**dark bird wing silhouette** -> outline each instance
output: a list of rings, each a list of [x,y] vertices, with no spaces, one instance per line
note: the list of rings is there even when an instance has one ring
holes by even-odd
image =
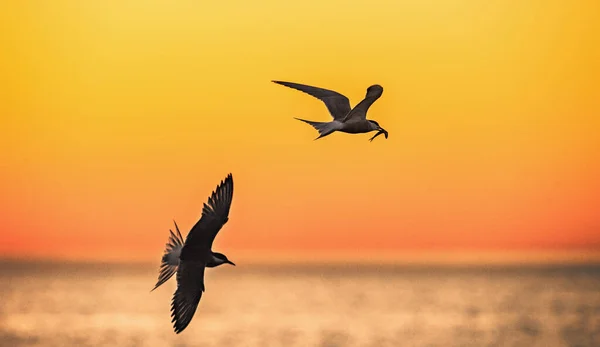
[[[185,329],[189,324],[193,317],[198,305],[204,291],[204,281],[205,263],[196,261],[184,261],[179,267],[177,274],[177,278],[178,286],[172,300],[171,311],[171,315],[175,333],[179,333]]]
[[[346,122],[351,119],[361,120],[366,120],[366,116],[368,110],[372,104],[371,100],[366,99],[364,99],[356,105],[354,109],[350,112],[342,119],[339,121]]]
[[[184,241],[179,229],[175,221],[174,221],[176,232],[175,234],[171,229],[170,232],[169,240],[166,245],[164,254],[162,258],[161,263],[158,280],[155,286],[151,291],[155,290],[157,288],[171,278],[177,270],[179,263],[179,257],[184,244]]]
[[[301,91],[319,99],[324,102],[334,120],[342,120],[351,110],[349,99],[345,96],[337,92],[330,90],[312,86],[289,82],[279,81],[272,81],[272,82],[291,88]]]
[[[230,173],[217,187],[208,200],[203,206],[202,215],[200,219],[192,228],[187,236],[184,248],[181,252],[186,252],[186,248],[192,249],[207,248],[210,250],[213,242],[217,234],[228,220],[228,216],[232,200],[233,192],[233,181],[232,176]]]
[[[177,271],[177,289],[172,299],[171,314],[175,332],[179,333],[185,329],[191,320],[200,301],[204,288],[204,274],[207,258],[210,254],[213,241],[219,231],[227,221],[233,194],[233,180],[230,173],[220,184],[212,194],[204,205],[201,218],[191,229],[182,248],[179,267]]]

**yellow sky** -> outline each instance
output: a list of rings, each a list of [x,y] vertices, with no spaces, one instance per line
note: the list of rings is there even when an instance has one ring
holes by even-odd
[[[0,250],[3,255],[79,258],[153,259],[161,251],[174,217],[186,232],[199,216],[201,205],[219,181],[232,171],[236,187],[230,222],[215,245],[225,253],[296,252],[309,258],[318,252],[392,253],[461,250],[491,251],[599,249],[600,243],[600,23],[600,4],[596,1],[355,1],[230,1],[203,3],[196,1],[72,1],[7,2],[0,5],[0,76],[4,82],[0,86],[0,192]],[[369,135],[335,134],[315,142],[316,131],[292,117],[323,121],[330,119],[323,104],[307,95],[271,83],[272,78],[336,89],[357,104],[370,84],[382,84],[385,93],[368,111],[391,135],[368,143]]]

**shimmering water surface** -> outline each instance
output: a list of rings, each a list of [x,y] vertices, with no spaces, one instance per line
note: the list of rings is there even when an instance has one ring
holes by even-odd
[[[196,315],[186,330],[178,335],[173,333],[170,321],[170,300],[175,287],[174,278],[153,293],[149,292],[156,280],[156,268],[143,266],[39,264],[0,263],[0,346],[347,346],[582,346],[600,346],[600,267],[425,268],[378,266],[242,266],[208,269],[206,276],[206,290]]]

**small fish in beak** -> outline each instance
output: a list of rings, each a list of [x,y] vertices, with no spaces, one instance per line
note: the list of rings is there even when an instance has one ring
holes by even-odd
[[[384,134],[384,135],[387,140],[388,136],[388,132],[382,128],[380,128],[378,132],[371,138],[370,137],[369,141],[372,141],[377,137],[382,134]]]

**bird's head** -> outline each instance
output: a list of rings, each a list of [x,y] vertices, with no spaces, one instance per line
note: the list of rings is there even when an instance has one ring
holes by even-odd
[[[379,131],[368,141],[371,141],[381,134],[385,134],[384,135],[387,140],[388,136],[388,132],[380,126],[377,122],[373,120],[369,120],[369,122],[371,126],[371,130],[374,131]]]
[[[235,263],[234,263],[227,258],[228,257],[221,253],[214,252],[213,255],[214,257],[218,259],[218,265],[225,264],[229,264],[235,266]]]
[[[375,97],[379,98],[382,95],[383,91],[383,87],[377,84],[376,84],[367,88],[366,98],[367,97]]]

